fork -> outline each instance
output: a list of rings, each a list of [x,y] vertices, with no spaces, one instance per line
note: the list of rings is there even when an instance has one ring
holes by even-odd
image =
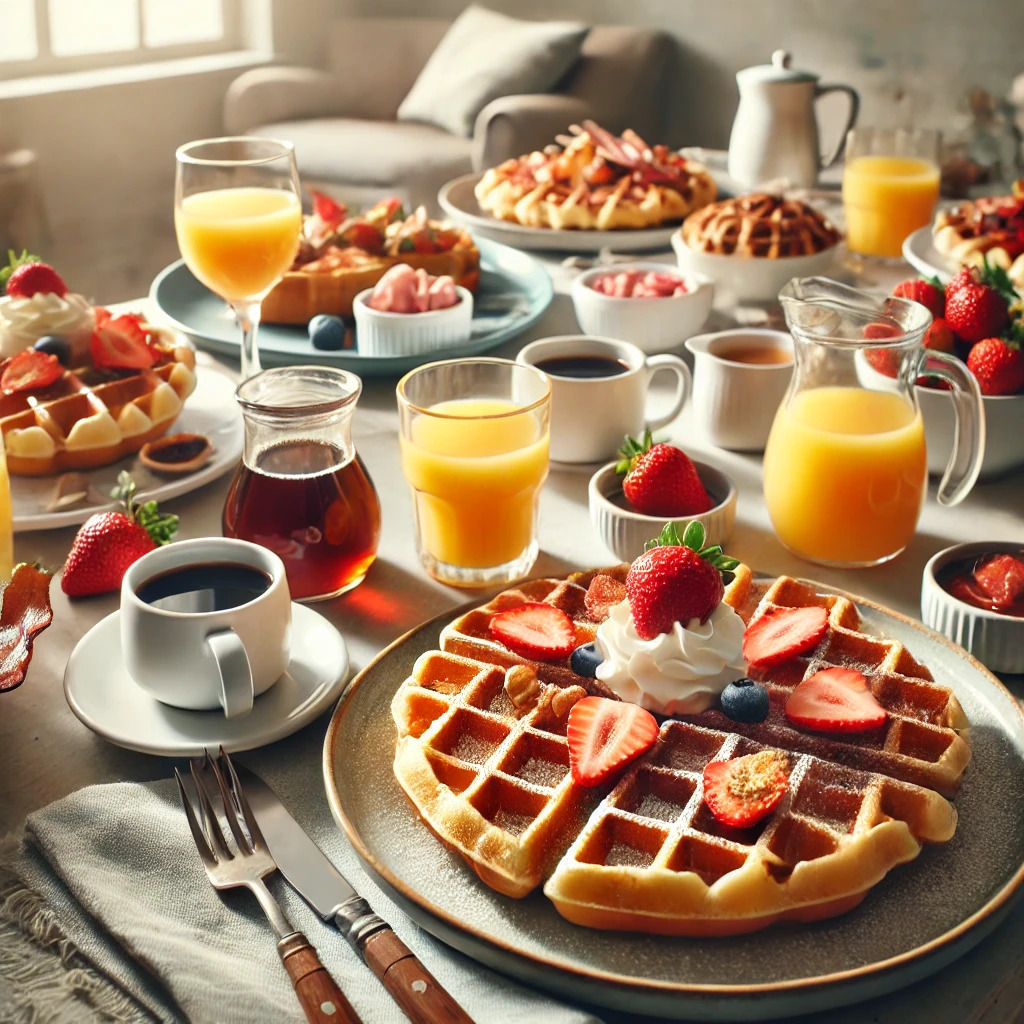
[[[245,886],[255,895],[278,937],[278,951],[309,1024],[361,1024],[360,1018],[320,961],[316,951],[303,934],[292,927],[263,879],[277,868],[231,764],[227,763],[229,783],[217,763],[207,752],[203,760],[190,760],[191,776],[197,793],[202,825],[197,818],[180,772],[175,768],[180,797],[192,835],[210,882],[218,890]],[[209,792],[202,777],[204,767],[212,772],[217,784],[225,818],[234,842],[226,840]],[[245,832],[239,817],[244,820]]]

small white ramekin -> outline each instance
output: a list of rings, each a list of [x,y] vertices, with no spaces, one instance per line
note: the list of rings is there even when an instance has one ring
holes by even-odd
[[[658,536],[667,522],[699,520],[705,527],[707,545],[724,545],[732,535],[736,517],[737,491],[735,484],[725,473],[703,462],[693,460],[697,472],[709,495],[717,504],[705,514],[687,517],[655,517],[621,507],[610,500],[611,496],[622,493],[622,478],[616,471],[616,462],[606,464],[591,477],[589,484],[589,507],[592,524],[609,550],[622,561],[632,561],[643,553],[645,543]]]
[[[579,275],[573,282],[571,292],[577,320],[584,334],[631,342],[648,354],[676,349],[701,329],[710,314],[714,293],[714,284],[707,278],[698,274],[680,273],[671,264],[652,262],[629,262],[596,267]],[[683,295],[652,298],[622,298],[605,295],[588,284],[597,277],[629,270],[678,274],[689,290]]]
[[[466,288],[455,286],[460,301],[452,307],[420,313],[399,313],[378,311],[368,304],[373,288],[365,289],[356,295],[353,306],[356,328],[356,346],[360,355],[381,357],[415,355],[436,351],[470,340],[473,311],[473,296]]]
[[[1024,673],[1024,619],[976,608],[948,594],[937,582],[938,573],[952,562],[985,554],[1002,552],[1017,554],[1021,549],[1021,543],[983,541],[956,545],[939,552],[928,561],[923,572],[921,604],[922,620],[926,626],[944,635],[965,649],[992,671],[1013,674]]]

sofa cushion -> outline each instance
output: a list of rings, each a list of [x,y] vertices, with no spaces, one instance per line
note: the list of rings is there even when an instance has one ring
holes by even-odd
[[[471,135],[476,117],[487,103],[503,95],[543,93],[553,88],[575,64],[589,27],[577,22],[527,22],[471,5],[458,17],[432,54],[398,110],[398,119],[436,125],[466,139]]]

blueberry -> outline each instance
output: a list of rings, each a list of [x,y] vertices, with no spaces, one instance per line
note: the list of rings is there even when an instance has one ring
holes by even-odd
[[[309,337],[314,348],[329,351],[339,350],[344,347],[346,331],[345,326],[340,317],[323,314],[315,316],[309,321],[308,328]]]
[[[71,358],[71,345],[66,339],[56,336],[45,336],[36,341],[33,347],[37,351],[56,356],[59,362],[64,366],[68,366]]]
[[[604,661],[593,642],[576,648],[570,656],[570,667],[577,675],[587,678],[596,678],[596,669]]]
[[[735,722],[756,723],[764,721],[769,713],[769,695],[767,689],[748,678],[741,678],[727,685],[721,696],[721,706],[724,713]]]

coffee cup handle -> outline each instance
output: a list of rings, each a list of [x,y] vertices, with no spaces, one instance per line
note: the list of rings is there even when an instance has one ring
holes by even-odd
[[[682,410],[690,394],[692,382],[690,370],[687,364],[677,356],[669,354],[662,354],[648,357],[645,364],[648,372],[648,390],[656,373],[664,368],[676,374],[677,382],[670,410],[665,415],[648,421],[647,428],[653,431],[674,420]]]
[[[220,677],[220,702],[226,718],[242,716],[252,711],[254,699],[254,686],[251,669],[244,645],[233,629],[207,635],[206,640],[215,659]]]

